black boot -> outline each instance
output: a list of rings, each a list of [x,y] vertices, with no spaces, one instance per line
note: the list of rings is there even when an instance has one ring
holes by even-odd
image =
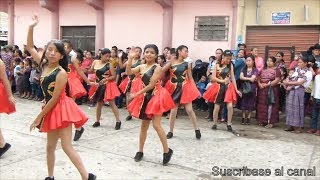
[[[81,137],[84,131],[84,129],[85,128],[81,127],[81,130],[77,130],[75,131],[75,135],[73,140],[76,141],[78,141]]]
[[[199,139],[201,138],[201,134],[200,130],[195,130],[196,138]]]
[[[46,177],[45,180],[54,180],[54,177],[50,178],[52,177]]]
[[[89,173],[88,176],[88,180],[96,180],[97,176],[91,173]]]
[[[166,139],[171,139],[173,137],[173,133],[172,132],[168,132],[166,137],[168,138]]]
[[[242,118],[241,124],[244,125],[245,125],[245,118]]]
[[[137,162],[141,161],[143,156],[143,152],[137,152],[134,158],[136,162]]]
[[[163,153],[163,165],[167,165],[167,164],[170,160],[172,156],[173,152],[173,150],[169,148],[169,152],[167,153]]]
[[[116,123],[115,130],[119,130],[121,127],[121,121],[117,122]]]

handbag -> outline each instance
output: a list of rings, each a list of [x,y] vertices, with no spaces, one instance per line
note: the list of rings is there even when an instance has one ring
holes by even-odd
[[[270,86],[269,87],[267,95],[267,104],[270,105],[275,103],[275,100],[273,88]]]
[[[248,96],[253,94],[253,93],[250,82],[246,81],[243,83],[242,92],[242,93],[244,96]]]

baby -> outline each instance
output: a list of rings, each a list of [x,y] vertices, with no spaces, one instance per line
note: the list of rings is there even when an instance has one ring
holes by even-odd
[[[287,82],[296,82],[300,80],[302,78],[298,78],[297,73],[295,73],[295,69],[289,69],[288,75],[286,79]],[[292,90],[292,89],[296,87],[293,85],[283,85],[284,88],[288,91]]]

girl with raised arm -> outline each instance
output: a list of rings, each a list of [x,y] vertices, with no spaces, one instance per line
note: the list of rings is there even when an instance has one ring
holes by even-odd
[[[68,80],[67,74],[68,64],[67,55],[65,51],[63,43],[61,41],[53,40],[48,43],[46,48],[42,57],[41,58],[34,47],[29,45],[33,44],[33,29],[38,22],[38,17],[35,16],[32,23],[29,27],[27,43],[27,49],[31,54],[42,70],[42,74],[40,82],[45,98],[45,103],[42,110],[31,125],[30,127],[30,131],[36,128],[39,128],[40,132],[47,132],[47,145],[46,149],[47,153],[47,157],[48,177],[44,180],[54,180],[55,151],[58,139],[61,139],[61,147],[78,170],[83,180],[92,180],[96,179],[96,176],[87,172],[77,152],[73,149],[71,141],[72,141],[72,123],[77,128],[81,127],[88,119],[86,116],[71,98],[67,94],[69,93],[68,89],[69,87],[67,82]]]
[[[180,104],[184,105],[187,113],[194,126],[196,138],[199,139],[201,138],[201,134],[197,122],[196,116],[193,110],[192,101],[196,99],[201,96],[196,86],[192,76],[192,64],[184,61],[188,56],[188,50],[187,46],[182,45],[177,48],[176,53],[176,58],[175,58],[164,66],[162,71],[166,72],[170,68],[170,78],[166,84],[165,87],[171,95],[172,99],[173,99],[176,105],[170,112],[170,130],[167,135],[168,140],[173,137],[173,131],[176,117],[178,108]]]
[[[144,55],[146,63],[138,66],[132,69],[132,62],[136,54],[137,53],[133,50],[130,51],[128,63],[126,67],[126,74],[129,75],[140,74],[141,78],[140,83],[136,82],[133,86],[141,86],[142,88],[134,94],[131,94],[131,99],[133,98],[132,102],[129,104],[128,109],[131,115],[142,120],[140,132],[139,145],[139,150],[134,157],[135,161],[140,161],[143,156],[143,150],[145,142],[147,136],[147,132],[151,121],[152,121],[154,129],[156,130],[162,144],[163,148],[163,165],[167,165],[171,158],[173,152],[168,146],[166,136],[164,131],[161,125],[161,121],[162,113],[169,110],[175,106],[173,101],[166,89],[162,88],[160,83],[160,79],[162,74],[162,69],[156,62],[159,51],[157,46],[153,44],[145,45],[144,51]]]

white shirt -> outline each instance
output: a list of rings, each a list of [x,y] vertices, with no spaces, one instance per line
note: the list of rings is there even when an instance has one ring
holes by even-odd
[[[315,76],[313,87],[311,95],[312,96],[316,99],[320,99],[320,74],[319,74]]]
[[[305,74],[305,75],[307,78],[306,82],[302,85],[306,88],[308,88],[309,87],[313,77],[312,74],[312,72],[308,70]]]

